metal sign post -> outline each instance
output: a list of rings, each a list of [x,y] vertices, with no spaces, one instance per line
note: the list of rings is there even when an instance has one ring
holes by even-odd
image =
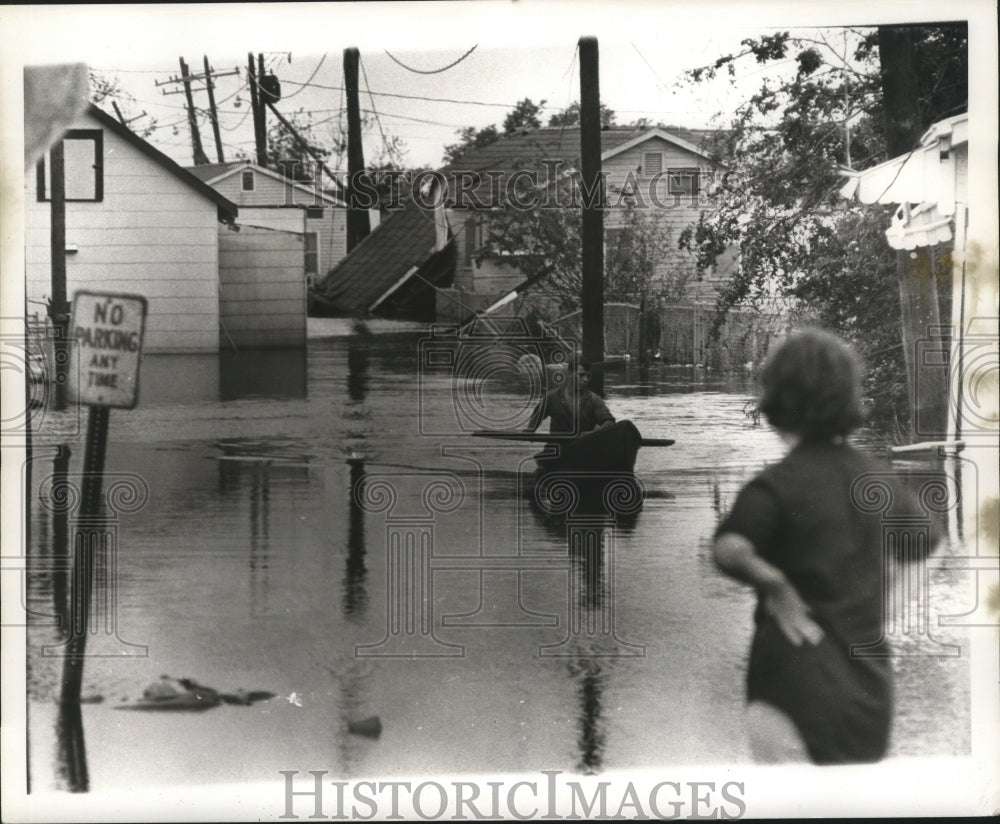
[[[99,529],[104,468],[110,408],[134,408],[137,403],[139,367],[147,304],[142,296],[78,291],[74,296],[70,325],[70,338],[75,343],[77,357],[71,360],[68,390],[69,399],[90,406],[85,452],[79,522],[74,537],[73,601],[69,621],[70,636],[66,656],[61,697],[63,703],[79,703],[87,636],[89,629],[95,560],[108,550]]]

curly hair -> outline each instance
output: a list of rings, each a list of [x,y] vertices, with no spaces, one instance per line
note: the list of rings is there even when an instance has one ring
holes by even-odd
[[[838,336],[819,329],[812,328],[796,331],[784,340],[769,357],[762,374],[763,390],[759,408],[770,424],[779,430],[799,435],[806,441],[827,440],[847,434],[861,425],[866,417],[861,398],[862,363],[852,348]]]

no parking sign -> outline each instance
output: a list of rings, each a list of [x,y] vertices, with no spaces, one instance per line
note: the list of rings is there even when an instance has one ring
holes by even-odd
[[[147,304],[143,296],[79,291],[74,294],[69,335],[76,345],[76,357],[70,360],[68,398],[87,405],[131,409],[137,405],[139,367]]]

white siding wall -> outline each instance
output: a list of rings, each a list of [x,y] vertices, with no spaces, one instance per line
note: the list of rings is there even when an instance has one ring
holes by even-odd
[[[222,327],[221,346],[230,347],[230,339],[237,347],[304,346],[306,330],[306,289],[302,274],[303,242],[301,233],[245,226],[240,232],[219,231]]]
[[[688,226],[698,221],[700,211],[711,211],[713,204],[706,191],[712,167],[708,161],[660,138],[653,138],[604,161],[603,168],[607,173],[607,192],[609,208],[605,215],[605,229],[612,229],[622,224],[620,214],[614,207],[620,200],[622,188],[627,182],[637,183],[642,197],[637,202],[655,211],[662,226],[667,233],[667,252],[657,271],[662,276],[683,272],[688,275],[689,297],[702,300],[713,299],[718,284],[725,281],[730,270],[701,274],[715,280],[714,285],[707,279],[699,281],[695,257],[677,246],[680,233]],[[695,197],[668,195],[665,176],[659,179],[656,193],[651,192],[651,179],[643,165],[643,155],[650,152],[661,153],[663,171],[674,168],[698,168],[701,174],[700,193]]]
[[[211,185],[228,199],[241,207],[246,206],[323,205],[322,190],[315,190],[308,184],[303,184],[303,188],[294,186],[252,169],[248,170],[254,172],[254,191],[242,191],[242,170],[238,170]]]
[[[261,227],[277,230],[295,232],[301,234],[305,229],[305,211],[294,207],[290,208],[241,207],[236,223],[242,227]]]
[[[306,231],[319,232],[318,245],[319,254],[318,273],[320,278],[346,255],[346,211],[343,207],[324,200],[321,192],[317,192],[307,185],[304,190],[285,184],[266,175],[255,172],[255,190],[246,193],[242,189],[242,171],[238,171],[210,185],[240,207],[240,223],[248,213],[255,217],[247,222],[274,228],[287,228],[287,216],[275,216],[273,220],[262,216],[267,206],[273,211],[294,212],[299,213],[301,221],[304,210],[298,207],[309,205],[324,206],[324,215],[322,219],[307,219]],[[295,231],[303,231],[300,225]]]
[[[103,130],[104,197],[102,202],[69,202],[66,206],[66,243],[79,251],[67,255],[67,298],[80,289],[127,292],[146,296],[148,304],[144,352],[214,352],[218,350],[218,231],[217,206],[112,132]],[[45,314],[44,301],[51,293],[50,236],[50,203],[37,201],[35,169],[26,174],[26,290],[31,313]],[[100,124],[85,114],[73,128],[98,129]]]

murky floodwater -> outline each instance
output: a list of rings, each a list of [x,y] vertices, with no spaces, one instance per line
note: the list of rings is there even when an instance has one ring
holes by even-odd
[[[526,414],[526,384],[499,370],[489,381],[459,380],[411,334],[312,338],[307,352],[144,359],[140,408],[112,413],[107,461],[108,485],[130,473],[144,479],[149,494],[114,524],[118,550],[109,628],[89,640],[84,676],[84,704],[82,743],[60,748],[56,705],[62,660],[42,650],[59,639],[54,624],[68,581],[44,565],[66,533],[66,517],[36,504],[30,527],[37,569],[29,578],[28,600],[36,614],[28,649],[31,775],[35,788],[133,789],[147,785],[276,780],[279,770],[326,770],[344,777],[555,770],[591,772],[666,765],[746,762],[749,756],[742,728],[744,666],[751,629],[752,594],[714,571],[707,548],[716,522],[745,481],[784,451],[778,438],[744,414],[753,387],[684,370],[624,370],[607,375],[608,404],[617,418],[632,418],[646,437],[675,438],[675,447],[641,449],[636,470],[647,491],[641,512],[609,522],[540,511],[521,487],[532,446],[475,439],[461,432],[516,421]],[[962,754],[970,748],[967,637],[960,629],[933,628],[936,640],[957,645],[958,656],[900,659],[894,754]],[[268,690],[272,700],[194,712],[121,712],[164,673],[226,690]],[[31,468],[36,501],[50,501],[56,442],[70,445],[69,473],[80,472],[84,440],[72,415],[49,413]],[[968,576],[936,569],[929,579],[933,615],[963,613],[971,607]],[[378,739],[349,733],[347,724],[376,715],[382,724]]]

